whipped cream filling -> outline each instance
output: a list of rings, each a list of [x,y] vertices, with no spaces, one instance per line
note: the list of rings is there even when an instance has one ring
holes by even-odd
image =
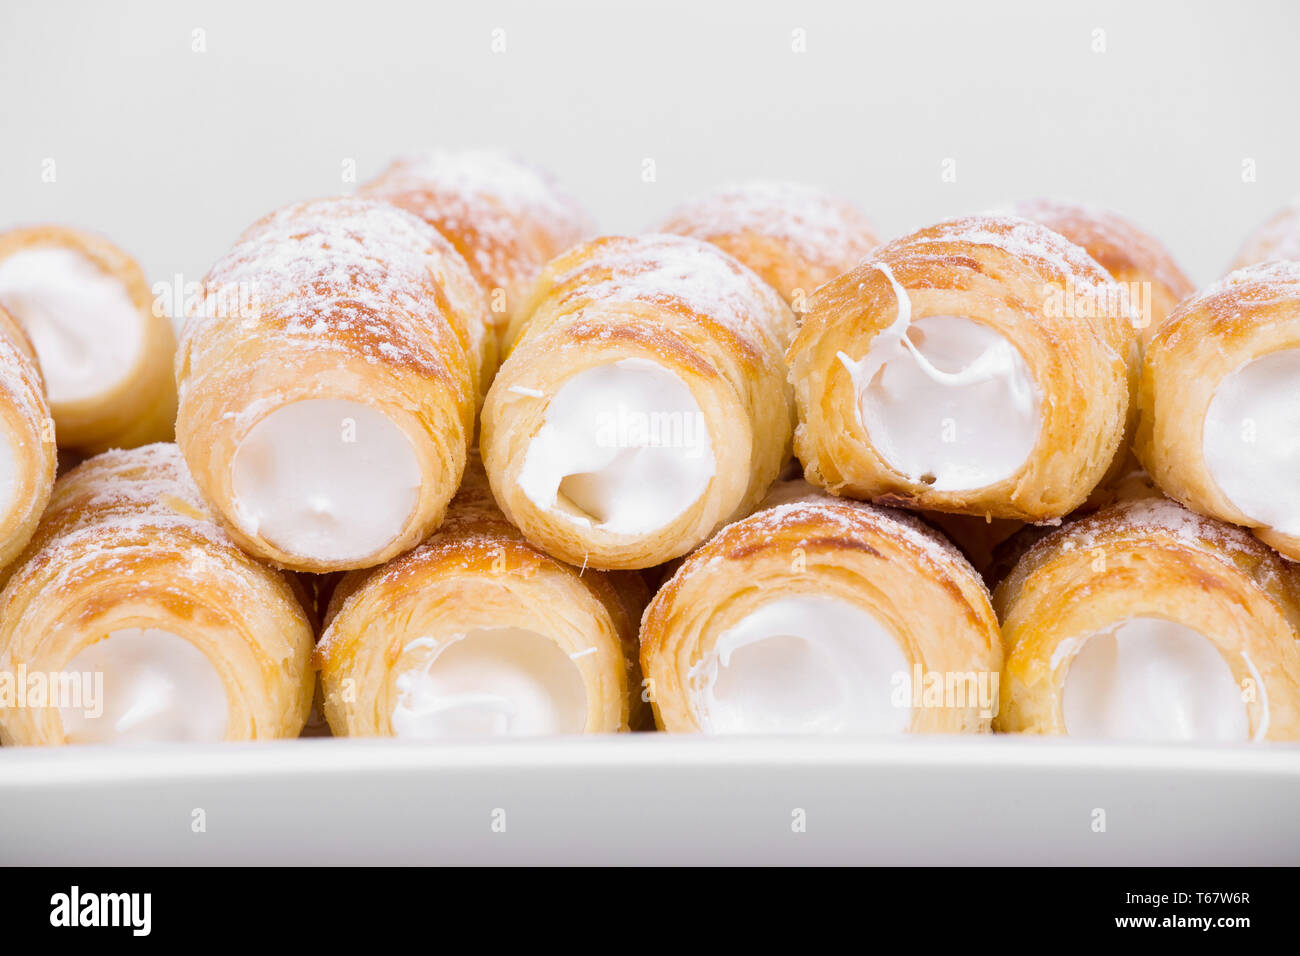
[[[1247,518],[1285,534],[1300,536],[1300,349],[1286,349],[1249,361],[1223,378],[1216,389],[1207,410],[1203,428],[1203,451],[1206,465],[1221,491]]]
[[[518,479],[521,490],[536,507],[612,533],[630,535],[650,534],[674,520],[701,498],[716,470],[709,429],[700,408],[683,379],[656,362],[632,357],[581,371],[566,380],[548,403],[543,424],[529,444]]]
[[[365,560],[403,533],[418,500],[422,477],[415,451],[404,431],[382,412],[356,401],[337,399],[312,399],[284,405],[262,418],[241,441],[232,461],[232,486],[237,522],[247,534],[260,534],[275,547],[296,556],[325,561]]]
[[[1200,632],[1181,623],[1153,617],[1135,617],[1085,637],[1058,653],[1073,653],[1065,681],[1062,701],[1067,732],[1073,736],[1155,741],[1240,741],[1249,739],[1249,719],[1241,687],[1235,682],[1231,668],[1213,643]]]
[[[72,248],[40,247],[20,251],[0,261],[0,302],[24,328],[36,350],[50,401],[56,403],[73,402],[98,396],[121,385],[138,361],[144,345],[144,328],[140,313],[121,280],[100,270],[93,262]]]
[[[207,656],[190,642],[166,630],[133,628],[115,631],[76,654],[63,669],[63,675],[83,683],[83,704],[89,703],[86,690],[102,675],[102,697],[98,708],[63,706],[59,707],[67,743],[209,742],[224,739],[228,720],[228,702],[223,681]]]
[[[691,704],[701,730],[707,733],[903,733],[912,719],[911,705],[898,706],[898,700],[912,701],[910,663],[893,634],[870,613],[841,599],[822,596],[782,597],[760,606],[718,637],[713,647],[690,671]]]
[[[932,316],[912,320],[910,298],[885,264],[875,263],[893,286],[898,304],[897,319],[873,338],[866,355],[856,361],[841,351],[837,356],[850,374],[854,387],[859,421],[882,459],[911,480],[944,492],[982,488],[1016,474],[1038,442],[1041,394],[1021,354],[1007,338],[988,326],[960,316]]]
[[[404,652],[427,646],[436,652],[421,666],[396,676],[397,702],[391,714],[391,725],[396,736],[423,739],[453,736],[519,736],[581,733],[585,727],[588,704],[586,687],[577,664],[556,643],[538,632],[514,627],[479,628],[440,642],[422,637],[405,645]]]

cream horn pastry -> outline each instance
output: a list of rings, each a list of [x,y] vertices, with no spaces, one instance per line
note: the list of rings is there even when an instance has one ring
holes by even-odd
[[[1232,271],[1271,260],[1285,260],[1300,261],[1300,199],[1299,197],[1274,215],[1247,238],[1239,250],[1232,266]]]
[[[1127,501],[1070,523],[1034,544],[995,591],[994,604],[1001,619],[1006,656],[996,728],[1000,731],[1144,740],[1240,741],[1300,738],[1300,570],[1237,527],[1197,515],[1161,495]]]
[[[462,255],[489,299],[492,322],[502,348],[510,323],[544,264],[582,239],[591,231],[590,220],[580,205],[545,171],[502,152],[490,150],[433,150],[397,158],[377,178],[361,187],[361,195],[394,203],[419,216],[439,230]]]
[[[331,603],[328,623],[316,652],[328,721],[335,736],[394,736],[416,738],[616,732],[637,729],[644,711],[636,659],[636,625],[647,594],[638,576],[628,572],[577,571],[529,544],[495,507],[484,476],[472,466],[441,527],[418,547],[380,567],[346,574]]]
[[[1000,636],[987,591],[971,566],[944,538],[907,512],[829,496],[800,481],[777,484],[761,510],[725,528],[688,558],[655,596],[641,621],[641,663],[659,728],[674,732],[735,733],[833,733],[988,732],[997,703],[1001,653]]]
[[[1195,287],[1162,243],[1130,221],[1112,212],[1062,200],[1036,199],[1014,204],[1013,214],[1040,223],[1081,247],[1111,274],[1117,282],[1127,287],[1143,343],[1148,342],[1156,330],[1177,304],[1195,291]]]
[[[34,538],[10,572],[0,596],[0,739],[5,744],[117,743],[238,740],[297,736],[304,724],[312,696],[312,630],[288,580],[237,549],[207,509],[174,444],[157,444],[96,455],[59,480]]]
[[[1254,529],[1257,536],[1293,559],[1300,560],[1300,261],[1276,261],[1240,269],[1182,304],[1168,320],[1147,349],[1140,391],[1140,425],[1134,449],[1151,475],[1166,493],[1197,512]]]
[[[253,225],[204,280],[204,300],[186,325],[177,359],[180,402],[176,437],[196,481],[238,543],[253,554],[288,569],[322,572],[372,566],[416,545],[438,524],[462,477],[479,398],[496,362],[484,298],[460,255],[434,228],[396,206],[374,200],[324,199],[287,206]],[[233,313],[222,302],[241,303]]]
[[[727,185],[679,206],[660,227],[661,232],[685,235],[712,242],[742,262],[779,291],[797,314],[805,311],[808,298],[817,287],[849,270],[879,243],[874,227],[854,204],[808,185],[776,181],[751,181]]]
[[[535,545],[576,566],[609,569],[646,569],[688,552],[723,523],[754,508],[789,458],[792,410],[782,354],[794,331],[794,316],[776,292],[743,265],[713,245],[687,237],[652,235],[637,237],[607,237],[579,246],[547,265],[528,304],[514,347],[494,381],[483,410],[481,448],[494,495],[508,517]]]
[[[171,374],[176,340],[167,310],[156,306],[143,272],[129,255],[102,237],[76,229],[47,225],[0,232],[0,303],[23,327],[38,357],[59,445],[91,454],[113,447],[130,447],[171,438],[176,409],[175,385]]]
[[[931,510],[1030,521],[1054,520],[1080,505],[1126,450],[1138,359],[1137,331],[1126,292],[1086,252],[1036,222],[983,215],[944,222],[882,246],[871,257],[816,292],[789,356],[799,415],[794,447],[809,480],[836,494]]]
[[[57,459],[53,426],[35,353],[23,332],[4,309],[0,306],[0,570],[10,563],[27,544],[48,501],[56,477]]]

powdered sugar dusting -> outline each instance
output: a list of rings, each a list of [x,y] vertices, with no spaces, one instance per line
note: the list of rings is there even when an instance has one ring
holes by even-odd
[[[1286,562],[1244,529],[1196,513],[1166,497],[1152,496],[1119,503],[1094,514],[1077,519],[1032,545],[1021,559],[1017,569],[1028,568],[1060,549],[1089,551],[1103,547],[1118,539],[1132,541],[1158,537],[1212,558],[1239,572],[1249,573],[1263,589],[1285,587],[1300,595],[1300,573],[1291,570]],[[1279,579],[1284,574],[1290,577],[1285,583]]]
[[[85,461],[58,481],[42,524],[20,562],[0,604],[6,603],[20,578],[44,572],[43,588],[56,590],[70,587],[104,571],[119,568],[132,575],[135,561],[168,559],[166,581],[183,581],[200,585],[218,575],[246,575],[255,564],[241,552],[215,520],[190,477],[177,446],[167,442],[125,450],[113,450]]]
[[[240,323],[256,328],[272,328],[292,341],[293,350],[340,350],[380,363],[403,363],[436,375],[445,368],[445,351],[460,348],[459,337],[476,353],[487,330],[484,314],[465,316],[457,308],[442,309],[448,270],[465,267],[447,241],[419,218],[386,203],[344,198],[301,202],[272,213],[246,231],[231,252],[213,267],[204,283],[204,300],[191,316],[182,339],[182,348],[190,351],[195,369],[204,367],[204,349],[223,339],[214,327]],[[227,315],[219,303],[236,288],[246,289],[254,304],[252,315]]]
[[[790,530],[817,527],[817,537],[833,536],[849,541],[859,541],[878,536],[900,540],[938,575],[945,577],[959,577],[988,594],[984,584],[962,553],[945,537],[909,512],[863,501],[832,496],[802,480],[793,480],[775,484],[760,509],[750,516],[724,528],[706,545],[686,559],[674,578],[694,573],[703,566],[718,560],[732,547],[756,536],[760,540],[767,540]]]
[[[844,272],[877,245],[876,233],[867,218],[854,206],[815,187],[797,183],[759,180],[728,184],[712,193],[685,204],[673,212],[662,226],[662,231],[708,240],[745,233],[768,237],[782,243],[790,253],[810,263],[839,264]]]
[[[1234,305],[1265,304],[1284,299],[1300,297],[1300,261],[1279,259],[1251,265],[1231,272],[1203,290],[1187,303],[1190,308],[1206,303],[1214,299],[1229,299]]]
[[[1055,280],[1085,289],[1096,289],[1111,284],[1112,278],[1085,250],[1039,223],[1008,216],[971,216],[946,221],[900,241],[909,246],[959,242],[995,247],[1023,262],[1035,266]]]
[[[573,266],[552,276],[553,285],[561,289],[565,300],[584,299],[606,304],[643,302],[670,308],[686,308],[724,326],[743,343],[760,339],[759,352],[765,355],[785,352],[793,330],[793,319],[779,294],[736,260],[707,242],[684,236],[654,234],[636,237],[607,237],[589,244]],[[791,319],[788,325],[776,321],[783,316]]]
[[[422,188],[434,187],[467,197],[474,197],[526,215],[557,235],[573,235],[575,240],[589,226],[585,216],[575,201],[561,189],[555,179],[540,168],[501,151],[485,149],[453,151],[440,149],[398,157],[377,180],[385,189]]]
[[[445,233],[466,259],[484,288],[509,287],[533,278],[548,259],[580,241],[592,226],[581,206],[546,172],[503,152],[492,150],[434,150],[398,158],[376,179],[362,188],[363,195],[393,202],[415,213]]]
[[[0,394],[7,396],[8,403],[17,408],[23,417],[35,425],[38,430],[49,417],[42,384],[36,363],[5,334],[4,318],[0,315]]]
[[[1010,213],[1040,223],[1083,248],[1104,267],[1114,270],[1125,267],[1139,270],[1169,289],[1175,298],[1181,299],[1194,291],[1191,281],[1178,267],[1162,244],[1126,219],[1112,212],[1085,204],[1057,199],[1036,199],[1015,203]]]
[[[1039,223],[1013,217],[984,215],[965,217],[944,222],[904,237],[877,250],[876,257],[898,266],[912,256],[924,259],[935,246],[938,255],[954,255],[965,245],[983,246],[1000,250],[1037,274],[1045,286],[1058,286],[1075,297],[1093,303],[1087,314],[1096,321],[1095,332],[1115,362],[1127,364],[1136,360],[1138,346],[1136,332],[1141,325],[1139,311],[1126,286],[1114,281],[1113,277],[1082,248]],[[1048,290],[1042,289],[1045,304]]]

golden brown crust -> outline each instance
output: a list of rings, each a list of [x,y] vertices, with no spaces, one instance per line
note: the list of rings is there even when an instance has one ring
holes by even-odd
[[[646,720],[637,661],[636,627],[648,593],[635,575],[577,571],[530,545],[496,508],[485,477],[476,462],[467,469],[465,480],[441,527],[421,545],[380,567],[346,574],[334,593],[314,662],[321,672],[326,712],[334,735],[391,735],[396,677],[427,662],[437,648],[408,646],[419,636],[441,641],[477,628],[518,627],[543,633],[573,657],[588,691],[588,733],[638,729]]]
[[[506,332],[544,263],[580,241],[591,230],[588,215],[545,171],[505,154],[492,151],[433,151],[397,158],[377,178],[361,187],[361,196],[387,201],[406,209],[435,227],[460,252],[488,298],[499,346],[504,349]]]
[[[1001,666],[1000,636],[988,595],[975,571],[952,545],[909,513],[824,495],[801,481],[779,484],[759,511],[726,527],[686,559],[655,596],[641,620],[641,665],[652,689],[657,724],[670,731],[697,731],[701,728],[692,701],[690,673],[712,649],[719,635],[762,604],[777,598],[804,594],[835,597],[869,611],[895,634],[910,664],[926,673],[998,673]],[[978,707],[943,707],[915,710],[910,729],[915,732],[988,731],[991,714],[980,714]]]
[[[1285,349],[1300,349],[1300,263],[1278,261],[1240,269],[1181,304],[1165,323],[1147,348],[1138,399],[1140,421],[1134,445],[1137,455],[1164,492],[1195,511],[1256,530],[1256,534],[1291,558],[1300,559],[1300,538],[1275,531],[1248,517],[1223,494],[1205,462],[1203,441],[1206,413],[1223,378],[1254,359]]]
[[[4,309],[0,307],[0,441],[5,443],[13,460],[13,482],[6,501],[0,502],[0,570],[9,564],[23,549],[32,536],[50,495],[55,478],[57,461],[53,426],[34,352],[24,333]]]
[[[312,630],[287,580],[244,554],[222,531],[195,488],[174,444],[157,444],[93,457],[59,480],[38,529],[18,561],[10,567],[0,597],[0,670],[59,672],[76,653],[115,630],[130,627],[160,628],[184,638],[204,652],[225,683],[229,705],[227,740],[294,736],[302,729],[310,703]],[[5,743],[63,743],[57,709],[17,708],[0,712],[0,735]]]
[[[181,392],[176,436],[197,482],[240,545],[276,565],[301,571],[324,572],[376,564],[415,545],[437,525],[460,480],[472,435],[477,402],[495,367],[496,343],[488,328],[484,298],[460,256],[438,232],[414,216],[384,202],[353,199],[325,199],[296,204],[271,214],[250,228],[204,280],[203,299],[185,327],[175,369]],[[424,478],[417,503],[402,534],[364,561],[324,561],[285,552],[255,532],[238,525],[233,498],[231,465],[239,443],[264,416],[293,402],[320,398],[349,399],[378,409],[409,436]]]
[[[1177,264],[1163,244],[1128,220],[1114,213],[1060,200],[1038,199],[1017,203],[1012,210],[1013,214],[1038,222],[1084,249],[1121,284],[1150,284],[1150,299],[1143,292],[1132,297],[1140,312],[1139,326],[1143,343],[1147,343],[1175,306],[1195,291],[1195,286]]]
[[[1006,661],[1001,688],[1003,702],[994,726],[1003,732],[1066,733],[1061,699],[1072,655],[1066,641],[1096,633],[1132,617],[1149,616],[1179,622],[1204,634],[1219,649],[1238,683],[1263,682],[1258,699],[1245,698],[1252,736],[1275,740],[1300,738],[1300,569],[1238,528],[1196,515],[1164,497],[1145,497],[1124,502],[1073,522],[1033,545],[995,592],[993,602],[1002,624]]]
[[[104,273],[120,281],[141,316],[143,348],[135,366],[111,392],[77,400],[51,404],[58,444],[88,456],[113,447],[129,448],[153,442],[171,441],[176,412],[176,391],[171,369],[177,343],[169,315],[155,307],[154,297],[140,266],[125,252],[102,236],[82,230],[50,224],[13,229],[0,234],[0,261],[20,251],[46,247],[59,247],[77,252]]]
[[[757,503],[788,460],[792,410],[782,354],[794,331],[794,316],[777,294],[744,266],[712,245],[686,237],[652,235],[637,237],[603,237],[569,251],[546,266],[522,315],[512,351],[494,382],[483,411],[481,447],[492,488],[505,514],[537,545],[571,564],[608,569],[639,569],[659,564],[685,553],[729,519],[748,512]],[[543,424],[550,397],[578,371],[633,357],[650,360],[678,375],[691,391],[708,426],[716,472],[704,494],[674,521],[648,536],[617,535],[585,521],[542,510],[526,497],[517,479],[530,443]]]
[[[1125,452],[1132,415],[1130,395],[1136,385],[1138,342],[1127,295],[1082,249],[1038,224],[1018,219],[985,216],[951,220],[888,243],[857,267],[819,289],[788,356],[800,420],[794,447],[809,480],[836,494],[922,509],[1032,521],[1054,519],[1079,506]],[[901,305],[883,264],[906,291],[913,319],[934,315],[959,315],[994,327],[1017,348],[1044,396],[1039,441],[1019,472],[997,483],[971,491],[939,491],[894,469],[877,452],[860,420],[853,381],[838,355],[865,356],[872,338],[895,322]],[[1073,301],[1082,306],[1074,316],[1060,305]]]
[[[784,182],[753,181],[725,186],[680,206],[661,225],[658,231],[688,236],[714,243],[758,274],[782,295],[797,315],[805,312],[807,299],[817,287],[848,270],[880,243],[874,228],[856,205],[810,186]]]
[[[1020,560],[1037,542],[1054,533],[1064,525],[1116,504],[1147,498],[1160,498],[1164,497],[1152,478],[1138,466],[1135,459],[1129,471],[1095,489],[1085,505],[1060,521],[1037,525],[1027,524],[993,547],[991,559],[982,574],[988,587],[993,590],[1010,574]]]

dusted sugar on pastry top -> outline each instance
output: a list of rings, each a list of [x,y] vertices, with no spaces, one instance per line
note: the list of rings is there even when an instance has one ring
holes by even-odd
[[[361,187],[361,196],[389,201],[419,216],[440,231],[462,255],[489,299],[492,323],[502,348],[512,319],[519,311],[535,278],[547,261],[579,242],[593,230],[586,212],[547,172],[498,150],[436,150],[398,157],[377,178]]]
[[[1273,260],[1300,261],[1300,197],[1280,210],[1247,238],[1238,252],[1230,271]]]
[[[1073,522],[1035,543],[996,590],[993,603],[1001,618],[1006,657],[996,729],[1003,731],[1151,741],[1295,740],[1300,737],[1300,570],[1239,528],[1197,515],[1161,495],[1124,502]]]
[[[815,187],[791,182],[757,180],[725,185],[714,191],[684,203],[670,214],[658,231],[689,236],[711,242],[741,261],[776,289],[798,314],[805,311],[807,299],[817,287],[850,269],[879,243],[874,227],[855,205]]]
[[[1147,350],[1140,393],[1141,420],[1135,448],[1144,465],[1166,493],[1201,513],[1250,528],[1258,537],[1291,558],[1300,560],[1300,262],[1278,261],[1240,269],[1183,303],[1168,320]]]
[[[4,568],[27,544],[48,501],[55,478],[57,462],[53,427],[35,354],[25,335],[4,309],[0,306],[0,569]]]
[[[1082,249],[1035,222],[986,215],[944,222],[882,246],[854,269],[818,289],[788,357],[800,416],[794,447],[809,480],[837,494],[930,510],[1034,521],[1055,519],[1075,509],[1126,454],[1138,360],[1137,319],[1124,289]]]
[[[782,355],[794,331],[794,316],[779,296],[748,269],[716,247],[689,237],[603,237],[569,251],[546,266],[521,321],[519,334],[490,391],[481,417],[483,458],[493,491],[505,514],[534,543],[556,557],[581,567],[632,569],[652,567],[690,551],[725,521],[753,509],[788,459],[793,414]]]
[[[56,226],[36,226],[0,232],[0,304],[21,325],[37,353],[60,446],[88,453],[170,439],[176,410],[175,388],[171,372],[176,340],[168,316],[156,311],[150,289],[139,266],[124,252],[102,237],[79,230]]]
[[[1058,199],[1033,199],[1016,203],[1011,210],[1014,215],[1038,222],[1081,247],[1127,289],[1135,312],[1143,344],[1147,343],[1176,305],[1195,291],[1195,286],[1178,265],[1163,244],[1128,220],[1112,212]]]
[[[442,527],[417,548],[376,569],[345,575],[332,601],[327,626],[316,653],[328,719],[334,735],[381,735],[423,739],[469,736],[525,736],[624,731],[642,724],[641,686],[636,664],[636,623],[647,594],[636,574],[574,570],[527,543],[496,509],[481,471],[472,465]]]
[[[496,351],[485,300],[463,259],[440,233],[417,217],[386,202],[326,198],[285,207],[252,226],[204,280],[204,297],[187,324],[177,359],[180,402],[176,437],[198,485],[243,548],[284,568],[321,572],[373,566],[415,545],[437,526],[462,477],[480,397],[494,369]],[[231,301],[242,303],[234,313],[221,306]]]
[[[306,721],[313,685],[310,663],[313,633],[289,579],[253,560],[236,547],[207,510],[174,444],[158,444],[96,455],[59,480],[32,542],[9,570],[0,597],[0,673],[25,677],[17,685],[28,695],[39,685],[46,693],[0,709],[0,741],[9,744],[196,742],[297,736]]]
[[[830,497],[799,480],[778,484],[759,511],[725,528],[685,560],[652,601],[641,623],[641,658],[658,725],[668,731],[710,733],[832,733],[987,732],[997,707],[1001,649],[998,625],[982,582],[964,558],[941,536],[904,511]]]

